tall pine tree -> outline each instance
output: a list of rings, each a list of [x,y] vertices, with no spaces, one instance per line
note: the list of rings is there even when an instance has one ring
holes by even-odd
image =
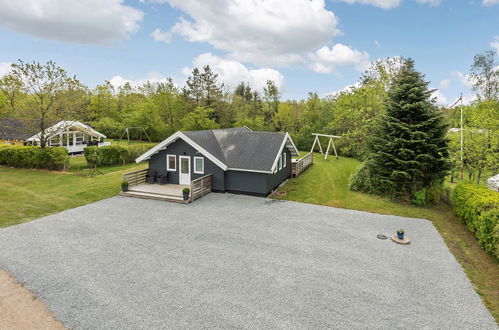
[[[370,145],[371,152],[365,164],[357,171],[352,179],[351,185],[352,189],[406,198],[413,195],[416,191],[437,184],[441,184],[449,169],[448,156],[448,142],[446,136],[447,126],[444,122],[441,111],[437,108],[431,95],[432,91],[428,89],[428,82],[424,81],[424,76],[415,70],[413,60],[406,59],[399,72],[391,84],[387,99],[386,113],[381,119],[378,127],[374,130]]]

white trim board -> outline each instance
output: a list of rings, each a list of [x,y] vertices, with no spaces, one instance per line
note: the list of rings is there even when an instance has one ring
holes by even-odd
[[[180,138],[181,139],[195,149],[222,169],[226,171],[228,167],[214,156],[208,152],[181,132],[178,131],[152,148],[142,155],[135,159],[135,162],[138,163],[148,159],[153,155],[163,149],[167,146],[175,141]]]
[[[282,153],[289,139],[294,149],[295,155],[298,156],[299,154],[298,150],[294,144],[294,143],[288,133],[286,133],[280,148],[279,147],[279,152],[278,152],[276,157],[271,168],[271,172],[272,174],[274,170],[278,164],[279,157]],[[293,155],[293,150],[291,150],[290,151]]]

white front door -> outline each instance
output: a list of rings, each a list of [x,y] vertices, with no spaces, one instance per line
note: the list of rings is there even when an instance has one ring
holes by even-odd
[[[190,160],[190,156],[179,156],[180,169],[179,174],[179,184],[184,185],[190,185],[191,181],[191,175]]]

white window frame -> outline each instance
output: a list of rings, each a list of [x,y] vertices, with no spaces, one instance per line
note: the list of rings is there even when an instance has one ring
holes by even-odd
[[[283,168],[287,167],[286,166],[286,153],[284,152],[283,151],[282,156]]]
[[[170,171],[175,172],[177,169],[177,156],[173,154],[167,154],[166,157],[166,161],[167,171]],[[175,166],[174,168],[170,168],[170,164],[169,159],[170,157],[174,157],[175,161]]]
[[[279,162],[278,160],[279,166],[279,170],[282,170],[282,153],[279,157]]]
[[[205,157],[194,157],[194,173],[197,174],[204,174],[204,170],[205,168],[204,163],[205,165],[204,158]],[[202,162],[202,169],[201,171],[197,171],[196,168],[196,162],[199,158]]]

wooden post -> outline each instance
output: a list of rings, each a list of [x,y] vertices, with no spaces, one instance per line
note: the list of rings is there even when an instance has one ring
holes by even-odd
[[[315,137],[313,145],[311,149],[311,153],[312,152],[314,151],[315,143],[317,142],[321,154],[324,154],[323,151],[322,147],[320,143],[320,141],[317,135],[315,135]]]
[[[341,138],[341,136],[331,135],[326,134],[312,133],[315,137],[311,150],[312,153],[313,151],[316,143],[318,143],[321,154],[323,154],[326,161],[331,146],[332,145],[335,155],[337,159],[339,158],[335,146],[333,138]],[[320,146],[320,141],[319,137],[327,137],[330,139],[329,140],[325,156],[324,154],[321,145]]]
[[[327,158],[330,148],[332,140],[332,136],[329,140],[327,148],[324,159],[327,160]]]
[[[339,158],[335,147],[333,138],[331,138],[333,149],[335,153],[336,159],[338,159]]]

